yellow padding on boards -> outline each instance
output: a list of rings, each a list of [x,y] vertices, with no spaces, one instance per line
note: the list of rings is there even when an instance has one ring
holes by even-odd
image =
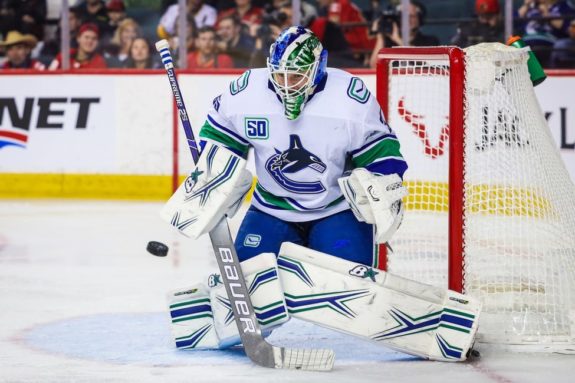
[[[76,174],[28,174],[0,173],[0,198],[64,198],[87,199],[136,200],[155,200],[166,201],[172,194],[172,177],[159,175],[132,175]],[[246,200],[249,201],[256,183],[256,177]],[[179,176],[179,184],[185,180],[186,176]]]
[[[5,173],[0,175],[0,198],[68,198],[91,199],[144,200],[168,200],[172,193],[172,176],[144,175],[63,174],[19,174]],[[550,201],[533,190],[501,186],[483,185],[475,185],[468,191],[466,204],[468,212],[489,215],[545,217],[552,212]],[[406,210],[437,212],[448,212],[449,192],[447,183],[420,181],[405,181],[410,194],[404,200]],[[250,200],[257,180],[255,176],[246,202]],[[180,185],[187,176],[179,176]]]
[[[0,177],[0,198],[67,198],[90,199],[151,200],[166,200],[172,195],[172,176],[150,175],[119,175],[87,174],[20,174],[2,173]]]
[[[489,215],[512,216],[526,216],[536,218],[543,218],[549,216],[552,212],[552,206],[549,200],[541,195],[540,191],[532,189],[509,186],[479,184],[471,186],[466,192],[466,209],[468,213]],[[404,185],[408,188],[409,194],[404,200],[406,210],[412,210],[434,212],[448,212],[449,196],[448,183],[425,181],[406,181]]]
[[[536,218],[544,218],[552,214],[552,206],[550,201],[539,193],[540,191],[533,189],[503,186],[483,185],[474,185],[470,189],[466,198],[466,207],[468,212],[493,215],[514,216],[526,216]]]

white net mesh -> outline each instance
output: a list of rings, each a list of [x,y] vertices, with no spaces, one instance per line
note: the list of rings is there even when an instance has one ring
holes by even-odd
[[[409,278],[440,286],[447,286],[447,276],[448,184],[448,142],[441,134],[442,129],[448,125],[449,107],[449,68],[447,60],[420,61],[406,60],[399,60],[390,62],[390,84],[388,121],[399,137],[402,147],[402,152],[410,167],[405,175],[404,180],[409,190],[409,195],[405,201],[406,214],[400,228],[391,241],[394,253],[389,256],[388,264],[389,270]]]
[[[484,304],[479,330],[481,341],[516,344],[574,344],[575,337],[575,189],[561,160],[535,96],[526,65],[528,51],[497,44],[481,44],[465,50],[465,101],[464,252],[464,286],[467,293],[481,298]],[[449,69],[447,60],[426,60],[423,55],[420,61],[392,61],[390,65],[389,123],[397,133],[410,168],[404,177],[411,193],[406,202],[407,213],[403,224],[391,244],[395,252],[389,256],[389,271],[435,285],[447,286],[448,166]]]
[[[274,347],[274,352],[277,353],[276,359],[276,368],[281,368],[296,369],[316,371],[328,371],[332,369],[335,358],[335,354],[332,350],[326,349],[295,349]]]

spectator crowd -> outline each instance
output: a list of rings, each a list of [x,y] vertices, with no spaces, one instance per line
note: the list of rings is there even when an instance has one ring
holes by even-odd
[[[69,30],[70,51],[68,59],[70,69],[153,69],[161,67],[151,43],[161,38],[168,39],[175,56],[184,45],[187,52],[187,68],[219,69],[230,68],[263,67],[271,44],[281,31],[293,23],[294,15],[291,0],[186,0],[186,16],[181,16],[177,0],[164,0],[154,18],[142,18],[141,13],[134,12],[121,0],[78,0],[68,10],[67,24],[61,19],[49,23],[47,0],[0,0],[0,69],[54,70],[63,68],[61,30]],[[454,34],[447,40],[434,35],[433,30],[425,27],[428,17],[427,5],[433,1],[411,1],[408,8],[409,36],[404,40],[401,35],[401,0],[373,0],[369,9],[362,9],[350,0],[302,0],[298,15],[300,23],[313,31],[328,50],[330,66],[351,68],[374,67],[378,49],[402,45],[420,46],[453,45],[464,47],[482,42],[505,42],[503,19],[503,0],[462,0],[473,4],[474,13],[459,23]],[[544,66],[550,68],[575,68],[575,0],[517,0],[514,12],[514,30],[535,52]],[[186,19],[185,36],[179,36],[179,20]],[[435,15],[437,21],[442,15]],[[150,25],[150,19],[156,20]]]

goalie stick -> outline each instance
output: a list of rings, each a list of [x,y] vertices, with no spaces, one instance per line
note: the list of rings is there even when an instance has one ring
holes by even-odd
[[[296,349],[273,346],[264,339],[252,305],[227,222],[225,216],[209,234],[216,257],[219,269],[228,295],[245,352],[254,363],[264,367],[325,371],[331,370],[334,362],[335,355],[333,351],[328,349]],[[176,76],[168,42],[160,39],[155,45],[161,57],[169,79],[174,98],[185,133],[194,163],[198,162],[199,152]]]

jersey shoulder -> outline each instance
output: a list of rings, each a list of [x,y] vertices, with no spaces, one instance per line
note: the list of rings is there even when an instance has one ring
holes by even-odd
[[[334,68],[327,68],[328,77],[325,89],[330,96],[338,95],[338,99],[347,104],[361,108],[367,104],[373,96],[363,81],[358,77],[346,71]]]
[[[229,119],[233,116],[240,116],[245,114],[249,110],[254,110],[255,106],[259,106],[264,105],[269,102],[270,92],[268,88],[268,73],[267,68],[259,68],[247,70],[230,82],[228,86],[221,95],[217,97],[218,112],[225,114]],[[219,109],[220,103],[223,109]]]
[[[230,83],[228,91],[231,96],[246,97],[246,95],[260,92],[268,86],[268,72],[267,68],[260,68],[256,69],[250,69],[244,72]]]

